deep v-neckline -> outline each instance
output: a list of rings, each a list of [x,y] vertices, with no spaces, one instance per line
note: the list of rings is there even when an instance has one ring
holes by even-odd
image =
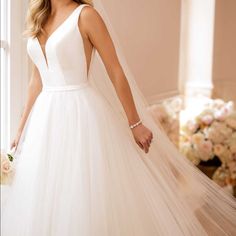
[[[47,45],[50,40],[55,33],[59,31],[62,26],[73,16],[76,11],[82,4],[79,5],[74,9],[72,11],[65,19],[62,23],[58,25],[48,37],[45,42],[44,47],[44,51],[42,45],[39,40],[37,36],[35,38],[39,46],[41,52],[44,58],[45,63],[47,68],[49,68],[48,62],[47,51]]]

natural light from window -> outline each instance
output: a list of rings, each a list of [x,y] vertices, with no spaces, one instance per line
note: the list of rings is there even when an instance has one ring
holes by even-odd
[[[0,70],[1,80],[1,129],[1,149],[5,149],[8,147],[9,143],[9,101],[10,103],[9,94],[9,82],[10,84],[8,69],[9,49],[8,36],[9,28],[8,30],[9,23],[9,19],[8,21],[9,16],[8,12],[9,8],[9,1],[7,0],[1,0],[1,52],[0,50],[1,56],[1,66]]]

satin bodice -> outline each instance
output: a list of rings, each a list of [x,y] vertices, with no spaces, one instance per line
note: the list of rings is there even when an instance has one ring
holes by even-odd
[[[86,4],[82,4],[75,8],[72,12],[60,26],[50,35],[45,44],[45,50],[43,51],[41,46],[37,37],[29,37],[27,44],[27,51],[30,57],[33,62],[37,67],[41,76],[43,86],[71,86],[78,85],[82,83],[87,81],[87,64],[84,47],[83,40],[79,29],[78,22],[79,17],[82,10],[84,6],[89,6]]]

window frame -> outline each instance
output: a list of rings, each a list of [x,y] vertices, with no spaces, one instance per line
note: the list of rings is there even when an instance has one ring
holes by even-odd
[[[25,25],[25,18],[28,1],[26,0],[12,1],[14,0],[1,0],[1,9],[4,8],[5,15],[4,21],[6,22],[1,22],[5,29],[4,35],[1,35],[1,47],[5,47],[4,48],[6,59],[6,63],[1,71],[5,69],[5,74],[2,75],[6,78],[5,79],[1,77],[1,149],[9,150],[11,141],[15,137],[19,122],[23,109],[25,100],[28,81],[29,76],[29,66],[28,57],[26,51],[26,46],[27,40],[23,38],[22,32],[24,31]]]
[[[10,135],[9,112],[10,105],[9,104],[10,98],[9,93],[10,95],[9,87],[10,89],[9,78],[9,20],[10,22],[9,15],[9,1],[5,0],[1,0],[1,36],[0,40],[1,60],[1,81],[0,85],[1,95],[1,130],[1,149],[6,149],[10,141]]]

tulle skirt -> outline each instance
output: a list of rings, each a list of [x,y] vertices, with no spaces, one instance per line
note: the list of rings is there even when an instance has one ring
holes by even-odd
[[[80,89],[62,90],[43,90],[37,99],[27,121],[19,146],[17,158],[16,175],[10,189],[7,200],[2,209],[2,236],[159,236],[173,236],[236,235],[236,203],[234,198],[224,191],[182,156],[170,142],[164,133],[154,136],[153,142],[148,153],[144,153],[135,142],[126,122],[121,122],[113,111],[109,104],[96,89],[89,85]]]

